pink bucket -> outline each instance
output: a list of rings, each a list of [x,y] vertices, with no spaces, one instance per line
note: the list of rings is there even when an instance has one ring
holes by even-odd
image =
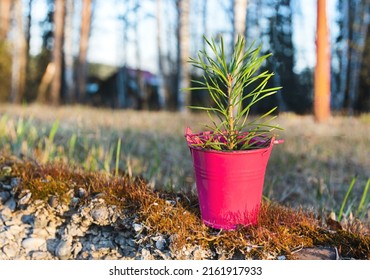
[[[265,172],[272,148],[274,143],[280,143],[272,139],[267,147],[253,150],[224,152],[211,150],[205,150],[189,145],[192,157],[200,206],[201,216],[204,224],[213,228],[229,230],[234,229],[239,225],[247,226],[257,224],[262,196]]]

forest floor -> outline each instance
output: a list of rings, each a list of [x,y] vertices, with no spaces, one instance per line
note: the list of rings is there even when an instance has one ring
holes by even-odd
[[[258,226],[242,228],[233,231],[218,231],[204,227],[200,217],[190,156],[184,137],[185,128],[189,126],[195,131],[199,131],[202,123],[208,122],[206,116],[197,114],[185,114],[160,112],[115,111],[82,107],[68,107],[52,108],[35,105],[21,106],[1,105],[0,110],[0,149],[2,153],[2,178],[19,177],[21,182],[19,192],[25,187],[32,192],[33,199],[47,200],[52,194],[62,197],[69,191],[83,185],[92,193],[102,193],[107,203],[113,204],[138,218],[149,234],[157,233],[174,237],[171,243],[173,251],[196,244],[206,249],[217,251],[218,258],[229,258],[238,254],[248,258],[267,259],[282,256],[294,259],[306,248],[332,248],[340,258],[370,259],[369,210],[369,195],[366,191],[370,177],[369,138],[370,114],[354,117],[334,116],[326,124],[316,124],[311,116],[299,116],[292,114],[281,114],[276,121],[283,128],[278,137],[285,140],[284,144],[274,147],[266,173],[263,202]],[[44,177],[57,186],[61,183],[68,188],[48,188],[39,186],[34,182],[43,182]]]

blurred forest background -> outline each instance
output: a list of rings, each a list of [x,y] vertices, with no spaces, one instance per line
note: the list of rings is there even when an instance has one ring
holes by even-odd
[[[189,67],[187,60],[189,56],[195,56],[199,49],[204,48],[203,35],[217,39],[223,36],[230,49],[237,34],[245,34],[248,43],[263,43],[263,51],[274,53],[267,67],[276,73],[273,82],[284,89],[268,101],[259,105],[261,110],[271,106],[278,106],[279,110],[304,114],[313,112],[314,92],[315,50],[309,46],[315,46],[316,14],[316,0],[169,0],[0,0],[0,102],[29,104],[35,102],[57,105],[70,104],[81,104],[114,108],[123,108],[155,110],[184,110],[186,105],[210,103],[206,94],[181,91],[194,78],[201,74]],[[370,0],[327,0],[329,16],[327,24],[330,32],[328,39],[330,50],[330,105],[332,111],[350,114],[370,111]],[[311,34],[303,25],[310,21]]]

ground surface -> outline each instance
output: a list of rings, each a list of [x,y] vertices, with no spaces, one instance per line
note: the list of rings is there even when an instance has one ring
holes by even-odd
[[[23,107],[1,106],[0,111],[0,149],[3,155],[0,197],[1,206],[0,240],[5,241],[13,233],[13,246],[2,247],[2,258],[200,258],[260,258],[264,259],[315,258],[311,250],[319,250],[316,257],[323,254],[328,258],[369,259],[369,195],[364,192],[367,181],[370,177],[369,138],[370,116],[366,115],[354,118],[334,117],[326,124],[316,125],[310,116],[283,114],[276,120],[285,130],[279,133],[279,137],[285,140],[284,144],[274,147],[266,174],[263,206],[258,227],[242,228],[229,233],[205,228],[200,219],[190,156],[183,135],[187,126],[199,131],[200,123],[208,121],[204,115],[167,113],[99,110],[80,107],[51,108],[36,106]],[[56,219],[45,224],[32,217],[42,217],[43,214]],[[352,181],[353,189],[345,196]],[[21,219],[26,214],[31,218],[25,221]],[[84,230],[76,231],[78,226]]]

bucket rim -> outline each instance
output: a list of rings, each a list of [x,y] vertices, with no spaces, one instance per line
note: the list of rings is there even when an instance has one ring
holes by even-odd
[[[210,153],[226,155],[240,155],[247,154],[262,153],[272,149],[273,145],[279,143],[275,143],[275,136],[274,136],[270,139],[270,143],[269,145],[265,147],[261,147],[253,149],[247,150],[233,150],[229,151],[227,150],[217,151],[219,150],[206,149],[199,147],[194,146],[190,144],[188,144],[188,147],[192,150],[199,152]]]

